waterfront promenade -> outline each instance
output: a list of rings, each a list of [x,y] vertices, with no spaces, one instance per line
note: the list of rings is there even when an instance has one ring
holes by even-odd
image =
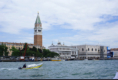
[[[12,57],[6,56],[8,57],[2,56],[4,57],[0,57],[0,62],[31,62],[44,61],[51,61],[53,59],[51,58],[42,58],[38,57],[34,59],[33,60],[28,58],[27,56],[25,59],[26,60],[20,60],[20,58],[18,57]],[[111,58],[97,59],[81,59],[75,58],[77,59],[64,59],[62,60],[68,61],[72,61],[85,60],[118,60],[118,58]],[[61,60],[60,57],[59,59]]]

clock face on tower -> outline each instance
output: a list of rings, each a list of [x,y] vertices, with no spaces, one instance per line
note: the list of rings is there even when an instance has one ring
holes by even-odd
[[[38,13],[36,20],[34,30],[34,45],[36,46],[39,45],[37,46],[42,46],[42,24],[39,17],[39,15]]]

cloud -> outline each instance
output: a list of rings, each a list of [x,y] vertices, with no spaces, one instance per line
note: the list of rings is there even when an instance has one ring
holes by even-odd
[[[81,44],[88,43],[92,44],[99,43],[99,42],[106,45],[113,43],[115,42],[113,41],[117,41],[117,37],[115,36],[117,33],[117,28],[118,4],[117,6],[118,0],[0,0],[0,32],[4,32],[10,34],[22,35],[22,33],[31,34],[33,35],[33,31],[34,25],[36,18],[38,10],[39,12],[39,13],[43,28],[43,33],[46,33],[52,35],[50,31],[55,30],[55,35],[49,39],[45,38],[49,36],[45,35],[44,36],[44,45],[51,44],[52,41],[61,40],[65,41],[68,44],[77,44],[75,43]],[[64,29],[66,33],[69,33],[69,35],[62,35],[57,37],[56,35],[58,31],[56,30],[61,30],[58,28]],[[20,40],[24,41],[28,41],[23,38],[20,39]],[[69,30],[73,32],[74,33],[68,32],[66,31]],[[33,40],[33,39],[34,38],[30,39],[26,37],[26,39]],[[115,43],[114,46],[116,46]],[[72,31],[74,30],[75,32]],[[32,29],[32,33],[31,31]],[[112,34],[111,32],[112,30]],[[48,44],[47,42],[48,40]]]
[[[118,36],[117,38],[118,30],[117,32],[118,28],[118,21],[116,22],[115,22],[111,24],[112,23],[108,23],[105,25],[104,23],[104,26],[108,26],[106,27],[100,26],[99,29],[97,29],[94,31],[93,32],[89,31],[80,31],[80,32],[68,37],[63,37],[59,38],[61,39],[61,41],[67,42],[67,43],[69,45],[71,45],[73,42],[73,45],[88,44],[99,45],[97,44],[101,45],[113,47],[118,47],[117,43],[118,45]],[[70,42],[72,43],[68,43],[69,42]]]
[[[10,27],[11,29],[15,27],[17,26],[17,32],[20,32],[20,30],[26,28],[26,29],[30,28],[30,29],[34,27],[34,23],[36,16],[36,12],[39,11],[42,22],[46,22],[48,23],[44,23],[43,26],[44,30],[52,28],[51,25],[56,25],[54,24],[61,25],[65,28],[68,29],[74,29],[89,30],[93,30],[94,28],[94,26],[93,26],[96,22],[100,22],[104,20],[99,17],[104,14],[105,15],[109,14],[110,15],[118,15],[116,11],[118,8],[116,2],[118,2],[118,1],[102,0],[103,1],[99,0],[96,1],[92,0],[86,0],[88,1],[82,0],[61,0],[57,1],[52,0],[48,1],[49,0],[44,1],[40,0],[24,0],[26,1],[18,0],[11,0],[7,2],[6,1],[6,0],[1,2],[2,5],[0,6],[2,11],[0,15],[2,15],[3,19],[2,20],[11,25]],[[65,23],[71,24],[71,26],[63,26],[64,22]],[[2,31],[4,31],[4,29],[9,29],[5,25]],[[13,33],[12,30],[11,31],[11,33]],[[38,4],[41,3],[40,5]],[[15,31],[14,33],[16,33]]]

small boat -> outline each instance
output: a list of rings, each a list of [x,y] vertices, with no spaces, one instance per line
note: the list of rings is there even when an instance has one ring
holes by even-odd
[[[61,59],[61,61],[66,61],[63,59]]]
[[[83,59],[86,61],[88,61],[88,59]]]
[[[27,66],[26,68],[20,67],[17,69],[32,69],[41,67],[43,64],[44,63],[39,63],[41,64],[32,64]]]
[[[52,58],[51,61],[61,61],[61,59],[57,58]]]

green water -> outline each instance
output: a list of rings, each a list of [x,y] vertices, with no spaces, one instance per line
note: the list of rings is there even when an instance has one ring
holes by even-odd
[[[114,78],[116,72],[118,69],[118,60],[92,60],[86,61],[82,60],[84,61],[53,61],[55,62],[51,61],[48,61],[34,62],[0,62],[0,79],[113,79],[113,76]],[[20,67],[25,63],[28,65],[33,64],[43,63],[43,66],[37,69],[25,70],[19,70],[18,67]]]

